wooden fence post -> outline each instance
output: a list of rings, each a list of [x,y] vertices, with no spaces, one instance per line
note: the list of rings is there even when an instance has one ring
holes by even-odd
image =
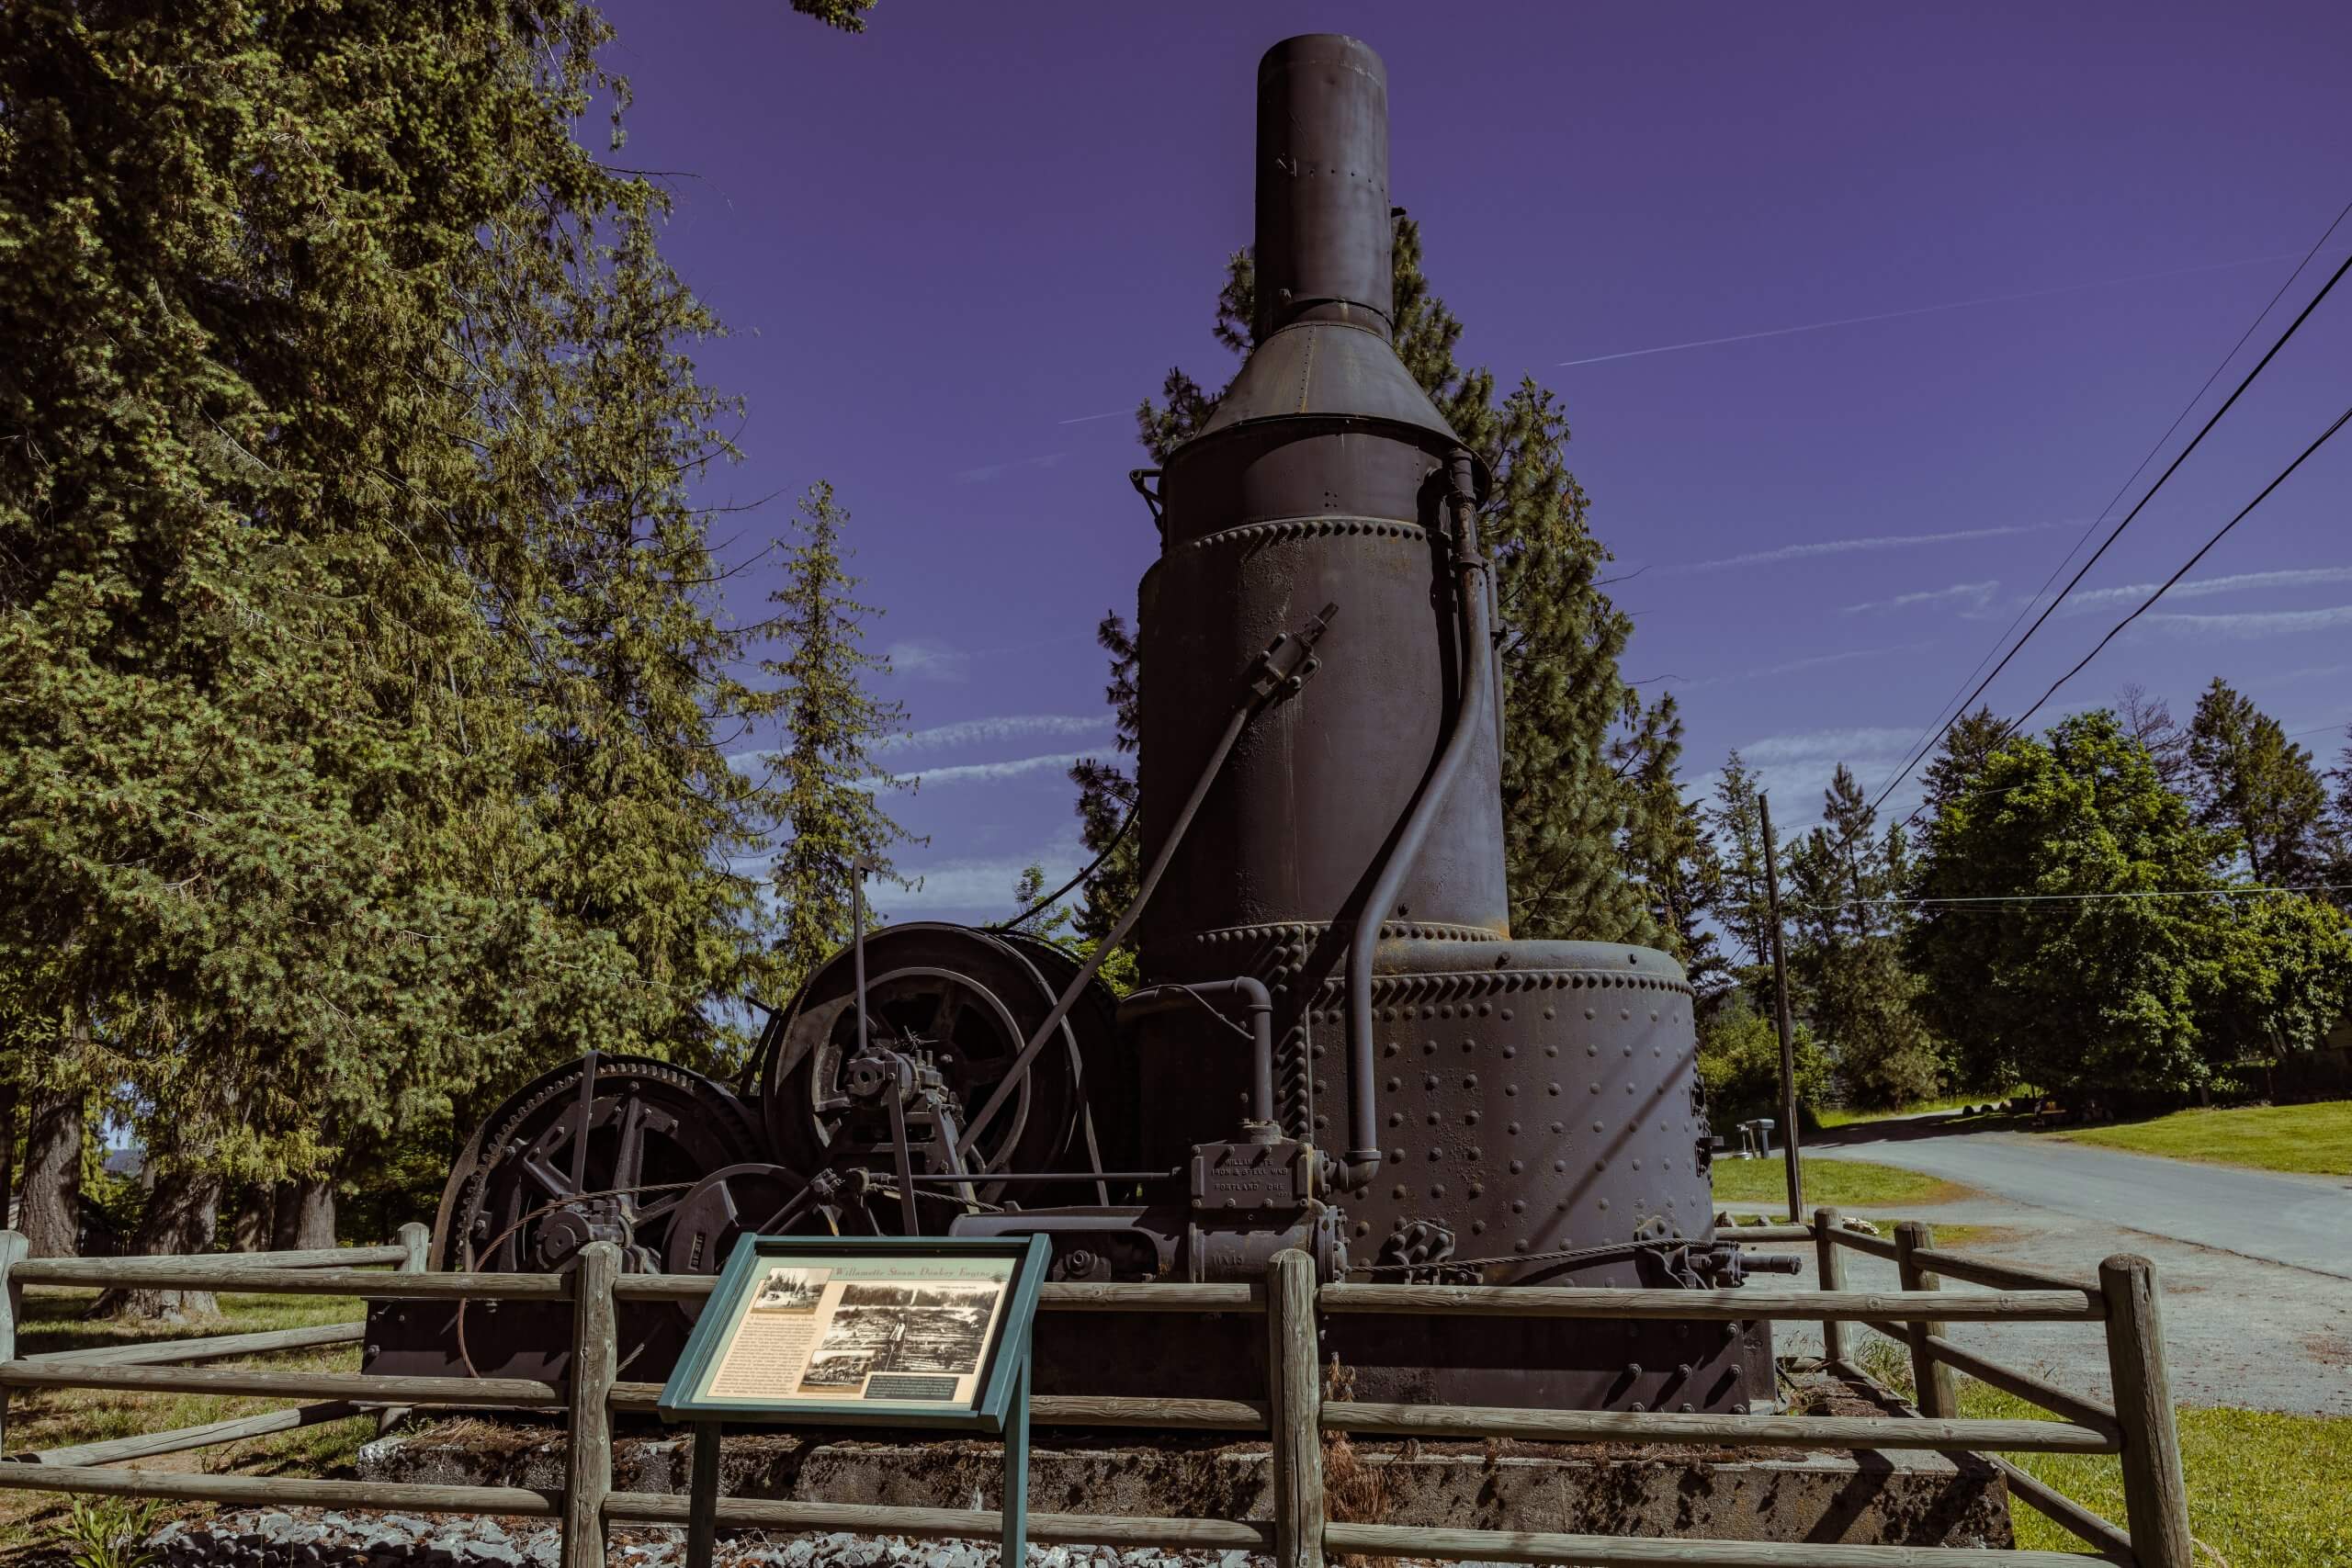
[[[2122,1432],[2121,1467],[2130,1538],[2140,1568],[2191,1568],[2193,1551],[2174,1407],[2169,1392],[2158,1294],[2153,1262],[2136,1255],[2116,1255],[2100,1263],[2099,1280],[2108,1306],[2107,1343],[2117,1415]]]
[[[1266,1290],[1272,1489],[1275,1530],[1274,1568],[1322,1568],[1325,1502],[1320,1420],[1320,1359],[1316,1322],[1317,1281],[1314,1261],[1306,1253],[1294,1248],[1278,1253],[1268,1267]]]
[[[27,1236],[14,1230],[0,1230],[0,1360],[13,1359],[17,1357],[16,1335],[21,1309],[21,1288],[13,1276],[14,1265],[26,1258],[29,1247]],[[8,1389],[0,1384],[0,1457],[6,1454],[6,1428]]]
[[[395,1268],[401,1273],[423,1273],[429,1268],[431,1227],[417,1222],[410,1222],[399,1227],[397,1234],[399,1243],[405,1250],[406,1256]],[[412,1412],[412,1406],[387,1405],[379,1410],[376,1422],[379,1435],[387,1434]]]
[[[574,1297],[573,1339],[570,1358],[567,1471],[562,1516],[561,1568],[605,1568],[606,1553],[603,1510],[611,1488],[612,1457],[610,1396],[616,1375],[617,1347],[613,1288],[622,1258],[616,1244],[599,1241],[582,1247],[571,1280]]]
[[[1929,1352],[1928,1338],[1945,1335],[1947,1325],[1940,1322],[1917,1322],[1907,1326],[1918,1411],[1925,1417],[1943,1419],[1956,1418],[1959,1414],[1956,1373]],[[1932,1247],[1932,1228],[1923,1222],[1908,1220],[1897,1224],[1895,1237],[1900,1290],[1909,1292],[1939,1290],[1941,1281],[1939,1274],[1917,1266],[1913,1254]]]
[[[1815,1209],[1814,1227],[1819,1290],[1837,1292],[1845,1289],[1842,1251],[1835,1240],[1835,1233],[1841,1220],[1838,1209],[1824,1207]],[[1846,1355],[1842,1323],[1826,1319],[1821,1325],[1826,1362],[1841,1362]]]

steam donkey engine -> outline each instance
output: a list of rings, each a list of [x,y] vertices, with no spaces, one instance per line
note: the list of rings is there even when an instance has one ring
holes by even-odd
[[[1354,39],[1315,34],[1275,45],[1259,69],[1255,348],[1205,427],[1137,484],[1160,535],[1160,556],[1141,581],[1141,886],[1103,952],[1133,934],[1147,983],[1121,999],[1069,952],[1016,931],[915,923],[862,935],[771,1020],[751,1068],[731,1089],[657,1060],[592,1056],[526,1087],[483,1124],[449,1178],[435,1235],[439,1268],[561,1270],[588,1240],[617,1241],[636,1271],[713,1273],[742,1233],[1046,1235],[1067,1280],[1256,1280],[1277,1250],[1306,1250],[1325,1280],[1727,1289],[1741,1284],[1743,1254],[1714,1236],[1690,987],[1669,956],[1639,947],[1511,939],[1505,874],[1493,576],[1477,535],[1489,475],[1413,380],[1393,347],[1385,69]],[[1349,1314],[1325,1334],[1366,1397],[1620,1408],[1741,1410],[1772,1393],[1762,1327],[1590,1322],[1548,1328]],[[1248,1397],[1261,1349],[1251,1323],[1178,1312],[1040,1321],[1037,1384],[1090,1391]],[[514,1302],[501,1308],[378,1303],[370,1370],[539,1376],[556,1372],[566,1336]],[[684,1337],[681,1308],[639,1303],[623,1321],[631,1379],[661,1377]]]

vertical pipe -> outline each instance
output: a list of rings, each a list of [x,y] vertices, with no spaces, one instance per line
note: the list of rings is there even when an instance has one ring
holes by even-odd
[[[862,1055],[868,1046],[868,1016],[864,941],[865,931],[865,911],[863,898],[863,885],[871,863],[865,855],[858,855],[851,863],[852,882],[854,981],[857,1031],[855,1050]]]
[[[584,1056],[578,1110],[580,1118],[572,1151],[571,1179],[573,1196],[588,1190],[586,1175],[591,1127],[600,1053],[592,1048]]]
[[[2133,1552],[2142,1568],[2192,1568],[2192,1546],[2177,1427],[2165,1357],[2160,1303],[2152,1262],[2135,1255],[2118,1255],[2102,1261],[2098,1274],[2108,1308],[2107,1340],[2117,1414],[2124,1438],[2121,1455],[2128,1525]]]
[[[1776,998],[1776,1018],[1781,1061],[1781,1102],[1787,1195],[1790,1223],[1798,1223],[1804,1211],[1795,1089],[1792,1026],[1779,893],[1776,843],[1769,806],[1769,794],[1758,795],[1765,852]]]
[[[1379,1168],[1377,1110],[1372,1087],[1377,1082],[1371,1001],[1374,961],[1382,923],[1482,731],[1491,734],[1491,680],[1495,666],[1488,642],[1487,562],[1478,551],[1473,461],[1467,450],[1456,449],[1451,463],[1452,499],[1456,515],[1453,556],[1462,682],[1451,732],[1357,916],[1346,959],[1347,1027],[1349,1031],[1350,1146],[1343,1158],[1343,1191],[1367,1184]]]

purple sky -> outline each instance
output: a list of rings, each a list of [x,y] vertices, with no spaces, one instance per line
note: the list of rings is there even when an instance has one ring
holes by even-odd
[[[926,887],[880,900],[893,918],[1001,917],[1021,865],[1079,863],[1065,759],[1108,744],[1094,619],[1132,606],[1154,534],[1125,476],[1141,462],[1129,412],[1179,362],[1207,382],[1228,369],[1206,329],[1224,256],[1249,240],[1254,62],[1267,44],[1296,31],[1351,30],[1383,52],[1391,73],[1394,197],[1421,220],[1432,283],[1466,323],[1462,357],[1557,388],[1574,421],[1572,457],[1638,626],[1625,671],[1679,694],[1695,788],[1736,745],[1766,772],[1783,821],[1807,822],[1839,756],[1875,788],[2099,512],[2352,192],[2352,118],[2342,85],[2352,19],[2339,6],[1486,6],[1457,30],[1426,5],[981,6],[881,0],[865,37],[836,36],[766,0],[693,11],[628,0],[616,59],[638,92],[626,164],[685,172],[667,252],[736,333],[700,356],[709,379],[749,399],[745,464],[714,478],[714,499],[786,495],[741,525],[743,552],[786,523],[790,496],[821,477],[837,485],[919,737],[892,758],[927,781],[899,814],[933,841],[899,858]],[[2086,673],[2045,718],[2139,680],[2185,715],[2210,676],[2233,681],[2331,761],[2352,708],[2352,557],[2345,516],[2352,434],[2315,458]],[[2352,400],[2352,281],[2329,300],[1991,692],[2016,712]],[[2347,220],[2147,474],[2150,478],[2352,246]]]

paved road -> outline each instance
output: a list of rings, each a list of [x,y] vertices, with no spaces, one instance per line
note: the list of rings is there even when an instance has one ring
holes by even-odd
[[[1857,1158],[1918,1170],[2034,1208],[2352,1280],[2352,1179],[2267,1173],[2122,1152],[2030,1134],[1938,1129],[1923,1120],[1841,1130],[1839,1142],[1805,1150],[1807,1157]]]

